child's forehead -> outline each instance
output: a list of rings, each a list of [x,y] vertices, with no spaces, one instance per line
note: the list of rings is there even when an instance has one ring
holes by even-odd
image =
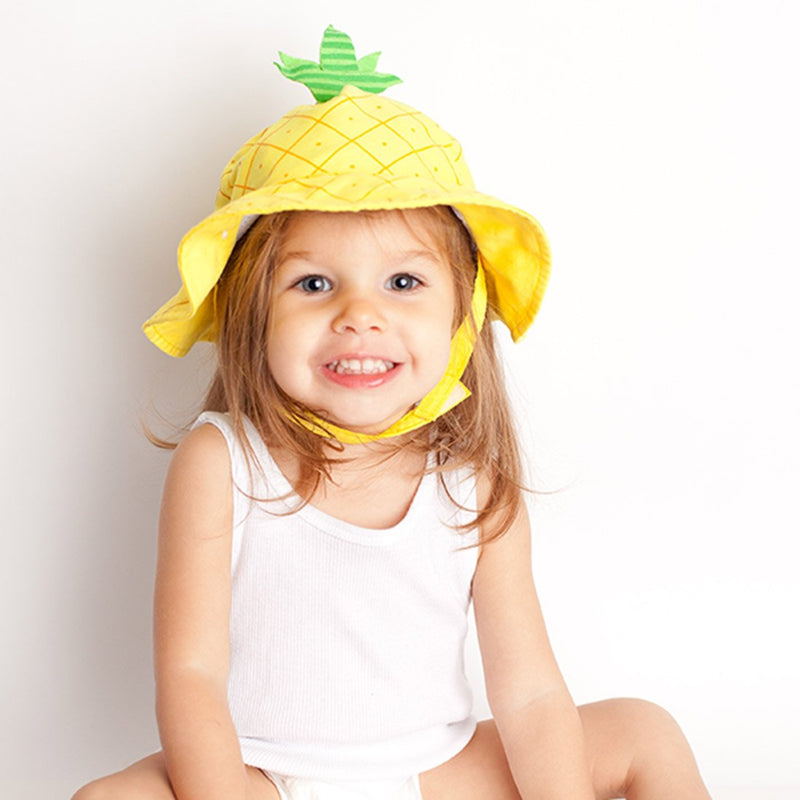
[[[321,248],[343,241],[351,242],[353,237],[376,242],[386,249],[414,247],[441,252],[444,248],[442,225],[440,217],[433,209],[422,208],[348,212],[301,211],[292,213],[285,232],[282,250],[291,250],[298,244],[306,243]]]

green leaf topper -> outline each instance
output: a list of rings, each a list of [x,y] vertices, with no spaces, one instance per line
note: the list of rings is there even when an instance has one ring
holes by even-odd
[[[376,94],[383,92],[387,88],[402,81],[393,74],[375,72],[380,52],[374,52],[357,60],[351,37],[331,25],[325,30],[320,49],[320,63],[296,58],[279,51],[281,63],[274,63],[286,78],[301,83],[307,87],[318,102],[324,102],[338,95],[345,85],[352,85],[364,91]]]

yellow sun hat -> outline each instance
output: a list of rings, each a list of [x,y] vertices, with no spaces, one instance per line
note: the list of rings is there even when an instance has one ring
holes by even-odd
[[[239,235],[257,215],[296,210],[335,212],[418,208],[441,205],[453,207],[464,221],[477,245],[480,266],[472,310],[481,323],[486,303],[490,319],[502,319],[516,342],[529,327],[540,305],[549,274],[550,256],[546,238],[536,219],[523,211],[476,190],[458,142],[428,117],[404,104],[377,94],[400,79],[375,71],[379,52],[357,59],[350,37],[330,26],[324,34],[319,64],[280,54],[283,63],[277,65],[285,76],[308,85],[318,104],[299,106],[245,143],[234,155],[222,174],[214,212],[190,230],[179,244],[178,261],[182,284],[178,292],[143,325],[145,333],[155,345],[172,356],[184,356],[197,340],[214,341],[216,334],[213,293]],[[438,416],[458,401],[458,382],[471,352],[474,335],[463,324],[453,341],[450,373],[461,364],[456,380],[434,390],[439,396],[426,416]],[[406,431],[406,425],[395,425],[381,437]],[[431,405],[424,400],[410,414]],[[415,421],[414,428],[430,420]]]

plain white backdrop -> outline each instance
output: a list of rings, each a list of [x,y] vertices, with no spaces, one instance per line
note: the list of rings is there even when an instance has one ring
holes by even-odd
[[[0,34],[2,69],[2,397],[2,615],[0,796],[41,800],[68,797],[74,788],[158,748],[152,705],[150,618],[158,499],[168,457],[144,441],[139,418],[185,421],[192,415],[208,370],[208,349],[178,362],[158,352],[139,331],[140,323],[179,286],[174,254],[180,236],[211,209],[221,168],[244,140],[309,96],[270,65],[279,50],[314,59],[324,27],[331,22],[352,35],[360,54],[382,49],[381,68],[405,79],[390,95],[423,110],[460,138],[479,188],[532,211],[551,236],[553,277],[540,317],[522,345],[505,347],[535,485],[545,493],[533,499],[535,574],[559,660],[577,703],[621,695],[643,696],[665,706],[681,721],[717,800],[800,798],[797,758],[800,749],[798,540],[800,463],[800,308],[797,6],[780,0],[643,0],[379,4],[358,0],[278,3],[145,0],[125,6],[92,0],[30,2],[6,11]],[[469,650],[479,710],[485,711],[476,653]]]

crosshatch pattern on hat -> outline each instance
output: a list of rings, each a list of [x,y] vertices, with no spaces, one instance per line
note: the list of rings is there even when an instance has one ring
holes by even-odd
[[[346,87],[342,94],[323,106],[301,106],[251,139],[239,150],[223,173],[216,203],[218,209],[252,191],[272,187],[279,193],[289,192],[308,198],[321,190],[345,202],[362,202],[375,191],[395,187],[405,179],[430,181],[443,190],[474,187],[459,142],[418,111],[401,103]],[[339,195],[328,180],[323,187],[308,179],[339,177]],[[359,176],[356,182],[348,181],[348,175]]]

